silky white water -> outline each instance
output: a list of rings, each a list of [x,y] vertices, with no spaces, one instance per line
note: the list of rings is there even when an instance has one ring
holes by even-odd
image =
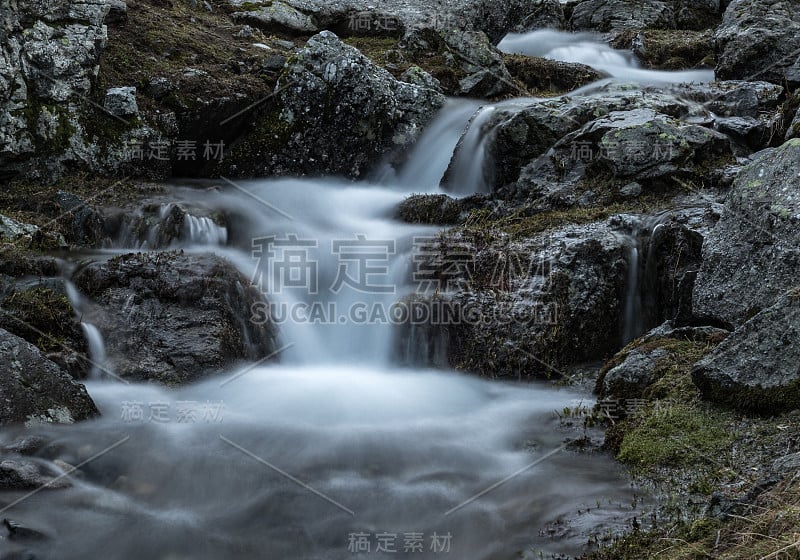
[[[554,411],[592,403],[584,393],[540,383],[514,384],[486,381],[463,373],[403,368],[390,360],[397,330],[391,321],[352,315],[352,309],[385,309],[415,289],[412,264],[415,238],[435,235],[435,228],[403,224],[393,218],[397,205],[411,192],[433,192],[475,107],[456,102],[432,125],[409,162],[389,184],[354,184],[332,179],[239,181],[236,189],[214,181],[219,190],[181,187],[170,192],[175,202],[201,206],[229,216],[224,240],[206,224],[184,239],[184,251],[212,250],[227,257],[277,305],[307,309],[317,305],[335,312],[320,322],[290,315],[280,322],[280,364],[239,365],[220,377],[178,389],[92,380],[87,386],[103,417],[71,426],[44,426],[33,430],[50,441],[35,458],[54,473],[60,472],[56,460],[81,466],[70,489],[37,493],[17,503],[20,493],[0,494],[1,514],[49,536],[47,540],[18,543],[0,540],[0,550],[33,551],[37,558],[79,559],[374,558],[389,554],[417,558],[539,558],[538,553],[578,555],[593,535],[622,529],[637,515],[635,491],[610,456],[572,451],[564,442],[584,435],[580,428],[564,426]],[[343,242],[374,241],[385,253],[371,247],[370,278],[361,286],[358,270],[348,270],[351,280],[334,289],[341,272]],[[291,262],[315,266],[315,288],[273,263],[282,254],[270,244],[277,240],[289,242]],[[0,434],[0,444],[7,444],[23,432],[12,428]],[[395,552],[378,552],[379,535],[394,548]],[[455,178],[464,170],[456,163]]]

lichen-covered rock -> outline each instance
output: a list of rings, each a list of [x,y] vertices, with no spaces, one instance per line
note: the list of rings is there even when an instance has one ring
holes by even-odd
[[[759,153],[752,162],[741,170],[727,199],[723,216],[705,240],[703,247],[703,261],[694,289],[694,314],[735,326],[742,324],[757,313],[770,306],[788,289],[796,284],[800,267],[800,239],[798,235],[800,220],[800,140],[792,139],[782,146]]]
[[[566,25],[564,10],[560,0],[535,0],[530,7],[527,14],[523,18],[513,29],[507,31],[523,32],[539,29],[564,29]]]
[[[21,173],[47,175],[49,171],[35,160],[41,158],[58,167],[62,160],[81,160],[73,145],[73,139],[80,125],[78,121],[80,98],[89,94],[99,58],[108,36],[103,22],[111,7],[107,0],[85,0],[76,2],[17,2],[0,5],[0,110],[0,175]]]
[[[732,0],[725,11],[722,24],[715,33],[718,53],[717,78],[724,79],[764,80],[777,84],[787,83],[791,88],[800,85],[800,12],[793,0]]]
[[[264,124],[264,136],[255,135],[230,157],[237,167],[234,172],[242,174],[335,174],[354,178],[362,176],[382,158],[401,155],[418,137],[425,126],[447,101],[442,94],[434,90],[398,81],[388,71],[375,65],[357,50],[339,40],[335,34],[325,31],[309,39],[307,45],[292,58],[280,79],[276,108]]]
[[[99,414],[95,405],[83,385],[77,382],[41,353],[35,346],[1,328],[0,331],[0,393],[0,425],[19,423],[34,425],[45,423],[69,423],[90,418]]]
[[[643,346],[629,351],[622,362],[604,373],[602,382],[599,386],[599,392],[601,396],[607,396],[622,399],[640,398],[645,389],[657,381],[656,373],[662,360],[669,357],[670,353],[665,349],[659,346],[653,347]]]
[[[800,346],[796,343],[800,336],[800,292],[796,289],[739,327],[710,354],[695,365],[692,374],[693,380],[706,398],[743,410],[775,414],[785,411],[800,408]]]
[[[273,325],[250,322],[252,305],[263,301],[263,296],[226,260],[211,254],[190,255],[177,252],[127,254],[103,263],[92,264],[77,272],[74,280],[78,289],[92,300],[84,314],[84,320],[96,325],[103,336],[108,356],[107,369],[121,377],[175,385],[192,381],[224,370],[239,360],[253,360],[265,358],[273,351],[276,334]]]
[[[248,10],[231,14],[235,21],[249,24],[270,33],[281,32],[287,32],[306,35],[316,33],[319,29],[310,15],[302,12],[290,5],[280,1],[275,1],[268,3],[250,2],[248,7],[253,6]],[[234,6],[245,4],[244,2],[232,2]]]
[[[104,108],[112,115],[120,117],[134,117],[138,115],[138,108],[136,100],[136,87],[119,87],[117,88],[110,88],[106,93],[104,101]]]

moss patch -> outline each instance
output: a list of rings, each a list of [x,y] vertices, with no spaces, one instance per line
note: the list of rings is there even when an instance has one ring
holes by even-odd
[[[712,31],[663,30],[649,29],[642,31],[630,30],[624,31],[617,35],[611,44],[615,48],[626,50],[631,48],[631,44],[637,36],[643,41],[644,47],[638,54],[641,61],[649,68],[668,70],[677,70],[695,68],[703,66],[712,68],[715,64]]]
[[[15,292],[0,302],[0,326],[33,344],[46,353],[53,351],[60,351],[68,338],[74,335],[75,331],[72,306],[66,296],[48,288],[38,288]]]

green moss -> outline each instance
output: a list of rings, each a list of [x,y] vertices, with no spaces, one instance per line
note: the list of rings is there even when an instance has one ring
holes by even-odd
[[[404,221],[410,223],[451,225],[458,222],[461,214],[460,204],[455,200],[445,195],[424,195],[411,195],[403,201],[398,209],[398,217]]]
[[[4,299],[0,305],[0,325],[37,346],[43,352],[60,351],[67,338],[73,333],[73,309],[65,295],[56,292],[48,288],[36,288],[28,290],[16,292]]]
[[[621,462],[634,467],[650,467],[657,466],[684,467],[716,461],[722,452],[730,449],[733,439],[725,424],[725,417],[720,413],[698,406],[682,403],[659,403],[649,405],[649,409],[629,421],[631,425],[623,437],[617,458]]]

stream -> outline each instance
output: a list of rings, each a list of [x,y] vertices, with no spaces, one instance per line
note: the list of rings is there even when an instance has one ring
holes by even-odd
[[[51,441],[35,459],[57,474],[60,462],[81,466],[69,489],[38,492],[20,501],[24,492],[0,496],[0,513],[50,537],[23,543],[38,558],[162,559],[407,557],[488,559],[578,556],[599,536],[623,531],[642,511],[637,492],[620,466],[607,454],[575,451],[565,443],[583,436],[579,418],[571,428],[555,411],[594,404],[587,392],[543,382],[515,383],[491,381],[451,371],[420,369],[394,359],[397,330],[387,309],[415,289],[412,266],[417,240],[435,235],[437,228],[400,223],[393,217],[397,205],[411,193],[436,193],[460,138],[473,119],[479,126],[495,107],[454,99],[427,129],[401,170],[384,169],[370,180],[355,184],[332,178],[194,182],[171,185],[161,204],[181,203],[204,211],[188,220],[180,248],[186,251],[213,251],[228,258],[267,294],[280,331],[280,362],[241,365],[222,376],[177,389],[115,381],[95,370],[87,388],[103,416],[72,426],[39,427],[34,431]],[[504,39],[501,49],[591,64],[616,78],[657,82],[710,79],[706,71],[675,74],[642,70],[632,60],[585,37],[547,31]],[[452,171],[450,195],[463,196],[487,190],[480,180],[486,134],[475,127],[468,132]],[[101,332],[87,323],[85,330],[95,362],[105,358]],[[128,240],[95,255],[95,259],[146,246],[146,239]],[[8,444],[26,433],[21,427],[2,431],[0,444]],[[226,227],[218,226],[202,213],[226,216]],[[0,540],[0,549],[16,550],[18,545]],[[294,263],[294,273],[276,263]],[[356,268],[342,269],[343,259]],[[71,295],[80,308],[80,294]]]

